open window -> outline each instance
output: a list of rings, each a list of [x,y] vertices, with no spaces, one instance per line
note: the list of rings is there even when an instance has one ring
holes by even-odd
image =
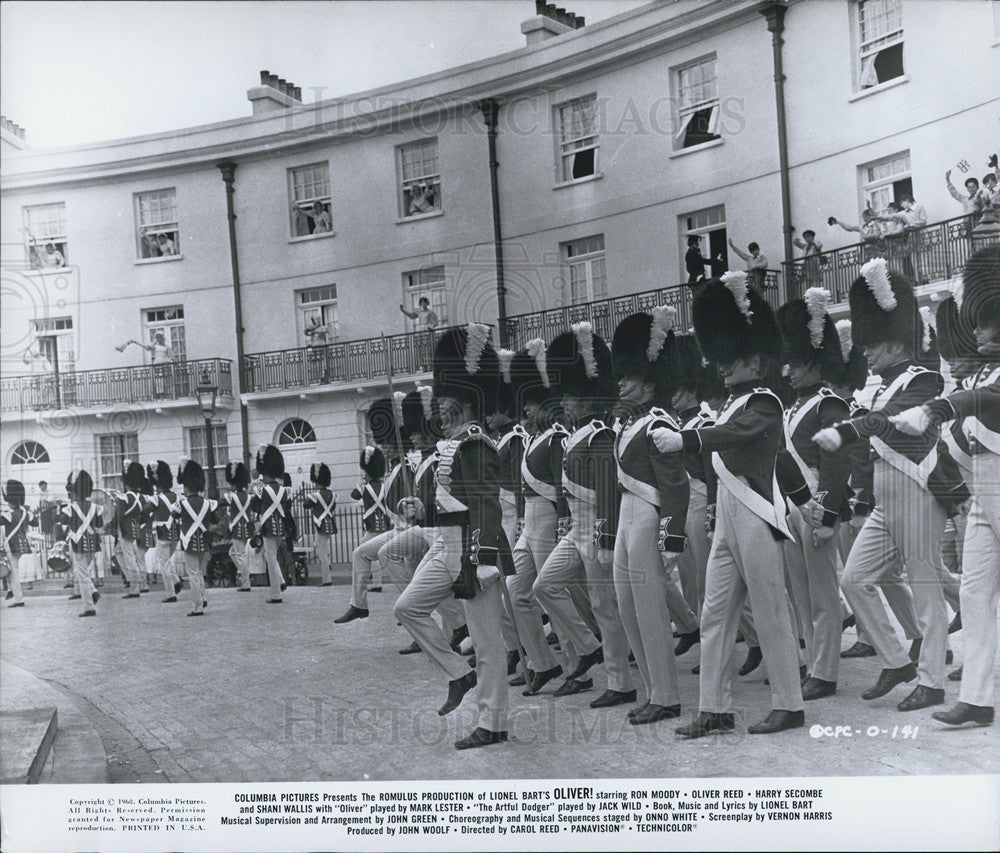
[[[677,115],[678,121],[675,136],[675,149],[688,148],[721,138],[719,132],[719,100],[716,76],[716,57],[710,56],[676,69],[674,82],[678,107]]]
[[[598,155],[599,147],[596,126],[596,113],[597,101],[596,94],[556,106],[559,135],[559,182],[569,182],[596,175],[598,171]]]
[[[862,0],[857,4],[859,88],[864,90],[904,75],[903,54],[904,39],[901,13],[902,0]]]
[[[178,217],[175,188],[170,188],[150,192],[138,193],[134,196],[136,223],[137,257],[141,260],[157,259],[180,256],[180,247]]]
[[[290,211],[290,226],[292,238],[317,235],[333,234],[329,175],[329,168],[327,163],[318,163],[289,169]]]

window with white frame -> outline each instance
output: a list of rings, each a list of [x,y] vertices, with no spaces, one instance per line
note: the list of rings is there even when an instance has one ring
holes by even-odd
[[[178,216],[175,188],[160,190],[135,194],[134,199],[136,222],[137,253],[138,259],[154,259],[180,256]]]
[[[313,444],[316,442],[316,434],[310,423],[300,418],[293,418],[281,427],[278,436],[278,446]]]
[[[72,317],[58,317],[32,321],[36,338],[35,348],[49,363],[54,371],[62,372],[73,371],[75,363],[75,341]]]
[[[68,242],[65,211],[65,203],[59,202],[47,204],[28,206],[22,209],[23,232],[25,238],[26,258],[31,268],[38,269],[64,267],[68,262]]]
[[[423,298],[427,300],[426,309],[434,313],[437,319],[436,328],[442,328],[449,325],[449,309],[444,266],[433,266],[403,274],[403,279],[407,309],[411,313],[415,313],[419,316],[407,320],[408,331],[426,331],[427,325],[419,315],[426,308],[420,303]]]
[[[556,106],[556,110],[559,135],[559,182],[568,182],[598,174],[598,161],[599,139],[597,132],[597,99],[595,94]]]
[[[186,339],[184,323],[184,311],[183,306],[168,307],[143,310],[143,321],[145,333],[145,343],[152,345],[161,345],[156,336],[162,335],[162,344],[170,349],[171,358],[172,362],[182,362],[186,360]]]
[[[442,210],[441,185],[437,137],[404,144],[397,148],[399,169],[401,179],[400,192],[400,208],[402,217],[413,217]]]
[[[185,429],[185,439],[188,457],[201,465],[207,472],[208,466],[206,434],[206,430],[204,426]],[[226,424],[212,424],[212,443],[215,463],[214,468],[218,474],[224,470],[229,461],[228,434]]]
[[[101,434],[96,436],[97,444],[98,474],[98,487],[107,490],[123,490],[123,464],[125,459],[138,459],[138,442],[137,433],[123,433],[121,434]]]
[[[43,445],[36,441],[32,440],[26,440],[17,445],[13,450],[11,454],[11,464],[16,465],[39,464],[46,464],[50,462],[50,458],[47,450]]]
[[[299,335],[302,345],[311,346],[321,346],[335,341],[338,336],[337,295],[336,283],[325,286],[298,291],[296,295]]]
[[[288,174],[290,202],[290,222],[292,238],[333,233],[329,173],[328,163],[317,163],[289,169]]]
[[[675,149],[687,148],[721,138],[718,132],[720,102],[718,94],[715,55],[677,68],[674,73],[674,81],[678,122],[675,137]]]
[[[858,167],[863,205],[877,214],[885,214],[889,203],[899,204],[902,196],[913,194],[909,152],[905,151]]]
[[[728,270],[728,253],[725,205],[720,205],[692,212],[679,218],[679,229],[684,260],[685,275],[688,281],[695,280],[702,275],[708,276],[719,275]],[[699,263],[697,254],[700,254],[705,263]]]
[[[605,244],[603,235],[597,235],[560,244],[561,255],[565,278],[569,284],[569,293],[572,305],[580,304],[606,298],[607,294],[605,263]]]
[[[858,55],[857,60],[859,89],[867,89],[904,75],[903,57],[904,35],[902,20],[902,0],[861,0],[857,5],[857,24]]]

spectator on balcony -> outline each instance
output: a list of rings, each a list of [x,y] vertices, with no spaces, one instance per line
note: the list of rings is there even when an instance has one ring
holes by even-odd
[[[417,355],[418,368],[420,372],[426,372],[431,363],[435,345],[435,332],[440,322],[436,313],[431,309],[429,297],[421,296],[418,301],[418,310],[414,312],[407,311],[404,305],[400,304],[400,311],[408,318],[417,322],[416,332],[418,333],[415,340]]]
[[[988,173],[983,177],[982,186],[972,200],[977,212],[977,221],[979,221],[988,210],[992,210],[995,217],[1000,203],[1000,189],[998,189],[998,174],[1000,174],[1000,168],[994,166],[994,172]]]
[[[755,242],[751,242],[748,246],[748,254],[740,251],[730,237],[727,245],[746,263],[747,283],[762,292],[766,286],[766,274],[768,266],[768,259],[760,252],[759,245]]]
[[[171,348],[165,343],[165,334],[161,331],[157,331],[154,335],[153,342],[149,344],[136,343],[150,353],[154,383],[154,398],[161,398],[167,396],[168,380],[173,370],[173,354]]]
[[[23,358],[24,363],[29,366],[31,377],[31,387],[35,410],[48,409],[53,401],[53,382],[51,377],[53,373],[53,366],[45,354],[39,349],[28,348]]]
[[[924,207],[916,203],[912,195],[903,195],[900,200],[903,210],[899,212],[889,212],[878,217],[880,221],[892,221],[897,222],[902,226],[901,235],[897,238],[901,249],[903,270],[904,275],[915,284],[919,284],[919,249],[920,245],[919,236],[921,229],[927,225],[927,214]]]
[[[866,260],[879,256],[883,253],[883,230],[874,213],[869,207],[862,211],[862,225],[854,225],[842,222],[831,216],[828,221],[829,225],[836,225],[846,231],[858,233],[861,241],[865,246],[864,256]]]
[[[822,252],[822,245],[816,238],[815,232],[809,228],[802,232],[802,238],[793,238],[793,244],[802,251],[802,270],[803,280],[806,287],[822,286],[822,274],[821,265],[823,261]]]
[[[723,270],[725,265],[721,254],[709,260],[703,256],[701,250],[701,238],[695,234],[687,237],[688,248],[685,257],[685,266],[689,276],[686,284],[692,288],[704,282],[706,275],[705,268],[710,267],[710,275],[714,275],[717,267],[720,274]]]
[[[965,180],[964,185],[967,195],[964,195],[958,191],[951,181],[951,176],[952,170],[949,169],[945,174],[947,188],[952,197],[963,206],[963,209],[966,214],[977,214],[978,208],[975,199],[980,188],[979,181],[974,177],[970,177]]]

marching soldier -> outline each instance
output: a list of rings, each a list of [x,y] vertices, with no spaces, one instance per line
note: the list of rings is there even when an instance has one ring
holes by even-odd
[[[153,524],[154,503],[153,505],[154,491],[153,486],[145,472],[140,485],[141,509],[139,521],[138,534],[135,540],[136,558],[140,571],[144,572],[144,586],[148,587],[155,580],[156,564],[156,534]]]
[[[123,482],[125,490],[124,494],[115,494],[115,518],[118,528],[118,533],[115,554],[122,571],[129,584],[129,588],[122,598],[139,598],[140,593],[148,593],[149,589],[146,578],[145,563],[139,564],[137,542],[140,536],[143,517],[143,501],[141,490],[145,471],[140,463],[130,460],[124,460]]]
[[[590,707],[605,707],[635,701],[628,661],[629,647],[614,591],[611,560],[599,561],[596,534],[598,494],[614,491],[617,486],[613,455],[615,433],[602,419],[615,398],[610,350],[602,338],[594,334],[590,322],[581,322],[553,340],[548,349],[547,360],[553,394],[560,399],[566,418],[576,426],[564,447],[562,482],[571,518],[571,526],[544,563],[533,586],[534,595],[550,617],[551,623],[564,648],[573,648],[579,658],[563,684],[554,693],[560,697],[592,688],[594,682],[586,675],[592,666],[603,661],[608,675],[608,688]],[[602,637],[596,637],[578,611],[570,590],[571,586],[585,584]]]
[[[10,508],[0,515],[0,524],[3,530],[5,547],[9,555],[10,564],[8,577],[13,598],[10,608],[25,606],[20,579],[20,564],[22,557],[32,555],[32,549],[26,532],[29,526],[38,526],[38,521],[25,506],[25,489],[20,481],[10,479],[6,483],[3,495]]]
[[[251,591],[251,582],[247,549],[247,544],[253,533],[253,522],[250,508],[252,497],[248,491],[249,481],[249,473],[243,462],[228,462],[225,472],[226,482],[231,488],[223,496],[227,512],[227,524],[232,541],[229,554],[237,569],[239,582],[237,589],[241,591]]]
[[[848,485],[852,465],[848,447],[830,453],[819,448],[811,440],[818,431],[849,418],[849,405],[825,384],[841,379],[844,369],[839,337],[827,310],[831,297],[827,290],[809,287],[803,298],[789,301],[776,314],[784,342],[783,354],[791,384],[799,396],[785,414],[785,447],[798,467],[813,499],[805,505],[792,507],[788,521],[794,538],[783,543],[791,594],[804,634],[809,675],[802,686],[802,699],[808,701],[832,695],[836,692],[843,625],[837,570],[837,532],[841,522],[850,516]]]
[[[488,341],[489,327],[471,323],[468,328],[448,330],[437,342],[434,367],[434,390],[446,439],[441,443],[436,492],[438,536],[396,604],[393,612],[425,652],[450,677],[448,697],[438,714],[445,715],[457,708],[468,691],[477,686],[477,728],[454,744],[459,750],[506,742],[508,705],[504,648],[501,633],[501,574],[511,569],[508,544],[502,530],[497,472],[500,454],[478,423],[494,405],[499,368],[496,354]],[[462,656],[452,650],[430,615],[435,606],[452,594],[463,599],[471,639],[476,650],[476,670],[471,671]]]
[[[218,502],[204,497],[201,493],[205,488],[205,475],[201,466],[194,460],[182,460],[178,473],[178,482],[182,484],[185,493],[178,500],[173,514],[178,521],[179,546],[183,553],[184,562],[192,593],[194,608],[187,616],[202,616],[207,605],[204,584],[204,572],[211,553],[209,527],[218,523]]]
[[[312,522],[315,528],[317,557],[321,564],[322,586],[332,586],[332,570],[333,564],[332,537],[338,532],[334,514],[336,507],[336,498],[330,488],[331,474],[327,464],[320,462],[310,466],[310,480],[315,488],[305,496],[304,506],[311,514]]]
[[[84,609],[78,616],[85,617],[96,616],[95,606],[100,597],[91,580],[91,570],[96,553],[100,548],[100,530],[103,526],[102,507],[90,501],[94,482],[85,470],[78,470],[68,476],[67,489],[71,502],[63,509],[64,521],[63,537],[68,541],[73,557],[74,578],[81,595]]]
[[[279,545],[286,535],[285,520],[291,513],[291,497],[288,489],[282,481],[285,473],[284,458],[279,449],[272,444],[260,446],[256,458],[256,467],[262,478],[256,483],[250,507],[255,517],[269,579],[270,596],[265,603],[282,603],[282,593],[287,588],[278,559]]]
[[[655,448],[652,436],[657,429],[678,433],[675,418],[661,405],[669,405],[674,393],[675,346],[673,329],[676,309],[657,306],[651,315],[642,313],[626,317],[615,329],[612,346],[613,371],[622,401],[630,415],[618,434],[614,450],[621,496],[620,513],[613,560],[613,576],[622,622],[646,690],[647,703],[627,715],[631,725],[647,724],[680,716],[681,710],[667,594],[671,586],[683,604],[683,598],[669,577],[685,547],[685,528],[689,497],[689,486],[680,444],[667,453]]]
[[[892,419],[895,426],[910,435],[924,434],[934,424],[962,416],[973,464],[972,503],[967,522],[961,590],[961,608],[966,643],[959,701],[949,710],[934,712],[933,718],[952,726],[969,722],[987,726],[994,721],[995,668],[997,645],[997,606],[1000,599],[1000,448],[1000,247],[991,247],[974,254],[965,265],[961,317],[974,332],[980,356],[986,361],[969,383],[970,388],[906,411]]]
[[[147,476],[155,488],[152,500],[152,525],[156,535],[155,551],[157,571],[161,576],[167,596],[163,599],[163,603],[172,603],[177,601],[177,595],[183,585],[170,564],[178,539],[175,518],[173,514],[176,504],[176,497],[173,492],[173,475],[169,465],[160,459],[152,466],[147,466]]]
[[[745,600],[749,599],[769,677],[772,709],[765,720],[747,727],[750,734],[769,734],[804,725],[797,639],[785,585],[782,541],[793,538],[786,521],[786,505],[777,481],[777,457],[783,442],[783,407],[776,393],[762,386],[762,379],[781,354],[780,332],[770,307],[754,289],[747,286],[745,273],[727,273],[720,279],[709,282],[693,302],[695,333],[705,359],[717,365],[731,396],[718,413],[715,426],[679,432],[665,429],[654,432],[654,442],[661,451],[711,452],[714,471],[718,479],[715,528],[707,570],[705,600],[701,622],[700,713],[691,723],[676,730],[680,738],[696,738],[716,732],[732,731],[735,726],[731,687],[735,664],[735,639]]]
[[[944,678],[948,621],[941,576],[940,547],[946,519],[970,496],[956,464],[937,435],[909,437],[892,426],[888,417],[938,396],[944,384],[940,373],[917,364],[917,359],[929,350],[931,342],[922,323],[911,283],[894,272],[888,273],[884,259],[876,258],[862,266],[862,276],[853,282],[849,295],[854,342],[863,348],[871,370],[883,380],[868,416],[819,431],[813,440],[828,453],[859,439],[868,438],[876,455],[874,478],[875,505],[857,537],[844,570],[842,587],[859,625],[863,625],[877,651],[882,671],[877,683],[861,696],[868,701],[885,695],[897,685],[918,679],[917,688],[896,706],[902,712],[944,703]],[[891,568],[894,549],[902,558],[924,634],[917,666],[907,657],[881,607],[873,607],[869,598],[856,594],[858,588],[877,581]]]

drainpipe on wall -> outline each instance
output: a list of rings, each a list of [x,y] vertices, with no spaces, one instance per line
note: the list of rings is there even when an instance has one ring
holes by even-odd
[[[499,202],[498,169],[499,165],[496,146],[499,105],[495,99],[487,99],[478,103],[488,130],[489,161],[496,271],[496,284],[498,311],[499,346],[507,346],[506,313],[506,292],[504,272],[502,233]]]
[[[783,43],[784,21],[786,5],[776,4],[761,10],[767,21],[768,30],[772,35],[772,44],[779,157],[779,165],[784,245],[784,261],[789,264],[794,260],[792,239],[793,231],[791,216],[789,171],[786,115],[785,111],[783,59],[782,51]],[[786,292],[786,299],[793,295]]]
[[[225,185],[230,253],[234,296],[237,352],[237,393],[239,401],[241,427],[242,457],[245,465],[250,469],[250,452],[248,410],[242,399],[242,389],[244,357],[244,333],[239,268],[236,237],[236,216],[234,208],[234,181],[237,164],[232,162],[218,163]]]

